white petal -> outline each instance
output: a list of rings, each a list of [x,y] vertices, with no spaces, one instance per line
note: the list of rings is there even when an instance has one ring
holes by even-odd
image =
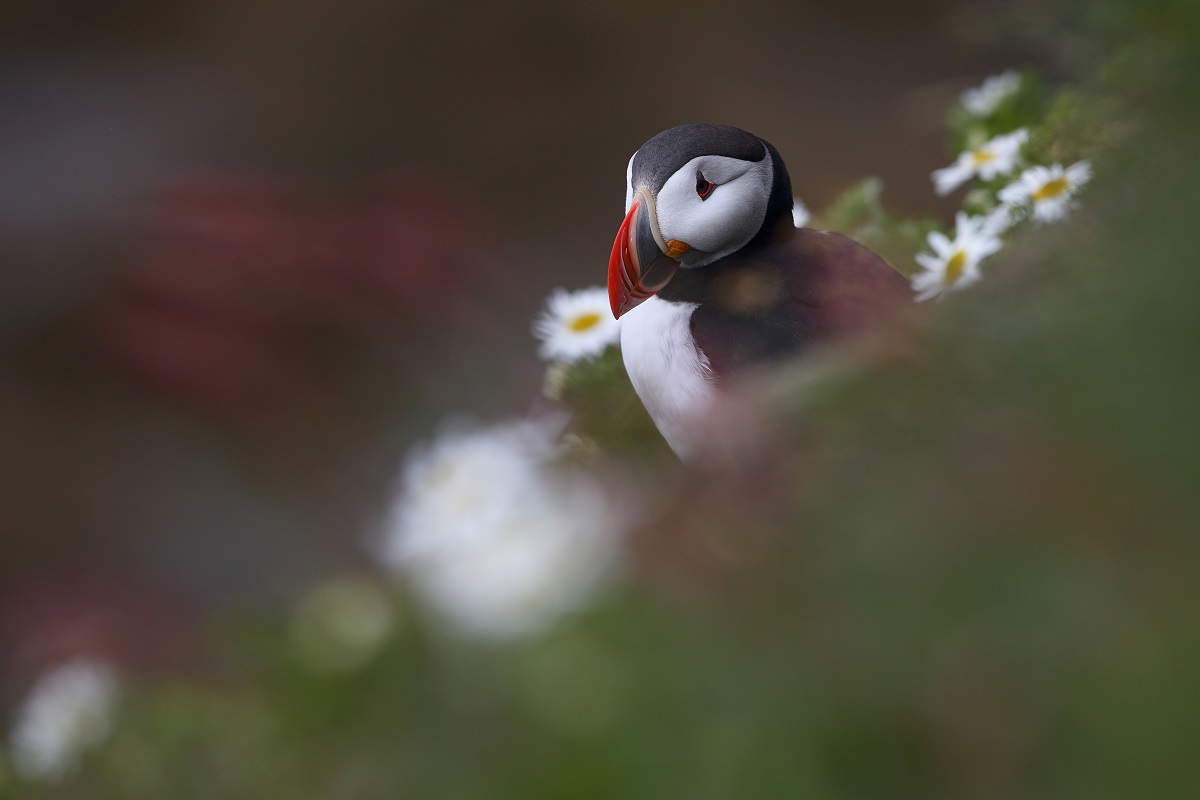
[[[934,272],[938,272],[944,268],[944,260],[924,252],[920,252],[914,256],[914,260],[921,266],[926,269]]]
[[[1001,202],[1012,205],[1019,204],[1028,200],[1030,196],[1030,192],[1021,180],[1019,180],[1001,189],[997,196]]]
[[[1081,186],[1089,181],[1093,174],[1091,164],[1085,160],[1076,163],[1064,171],[1073,189]]]
[[[979,87],[967,90],[962,93],[961,102],[966,109],[977,116],[985,116],[991,114],[1002,101],[1013,93],[1019,88],[1021,80],[1020,75],[1014,70],[1008,70],[1003,73],[988,78]]]
[[[938,283],[924,290],[917,293],[914,299],[915,302],[922,302],[937,296],[945,289]]]
[[[1002,247],[1002,243],[993,237],[981,238],[975,245],[974,249],[975,263],[977,263],[985,258],[998,252]]]
[[[952,192],[972,177],[974,171],[968,164],[964,164],[961,156],[959,161],[952,165],[934,171],[930,176],[935,184],[935,191],[940,197]],[[969,154],[965,154],[969,158]]]
[[[985,235],[996,237],[1005,232],[1012,226],[1013,220],[1008,206],[1004,205],[1000,205],[986,215],[981,230]]]
[[[948,257],[954,248],[953,244],[944,234],[939,231],[931,231],[927,237],[927,241],[930,247],[934,250],[936,254],[944,258]]]

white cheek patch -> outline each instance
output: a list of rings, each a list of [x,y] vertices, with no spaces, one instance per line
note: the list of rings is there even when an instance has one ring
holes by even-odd
[[[701,156],[689,162],[669,178],[658,194],[656,205],[658,221],[664,239],[684,241],[693,249],[709,255],[700,260],[681,259],[686,267],[711,262],[734,252],[750,241],[762,225],[768,203],[772,177],[772,169],[768,158],[755,162],[719,156]],[[707,199],[702,200],[694,189],[698,169],[709,180],[717,184]]]

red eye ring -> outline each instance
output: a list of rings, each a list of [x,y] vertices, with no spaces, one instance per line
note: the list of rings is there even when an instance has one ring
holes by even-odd
[[[712,192],[715,188],[715,184],[705,179],[699,171],[697,173],[695,188],[697,194],[701,200],[705,200]]]

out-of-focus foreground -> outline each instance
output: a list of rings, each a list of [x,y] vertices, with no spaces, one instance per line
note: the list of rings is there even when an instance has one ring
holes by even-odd
[[[575,7],[538,3],[444,11],[409,4],[239,4],[206,8],[9,5],[0,91],[4,386],[2,638],[9,745],[0,761],[0,797],[285,797],[1193,796],[1200,715],[1197,559],[1200,495],[1197,248],[1200,14],[1191,2],[873,4],[862,0],[831,10],[771,3]],[[944,118],[963,88],[1011,63],[1038,68],[1058,90],[1045,129],[1107,144],[1082,210],[991,257],[981,284],[925,305],[903,343],[852,370],[781,376],[773,390],[790,414],[768,441],[717,467],[684,470],[664,455],[609,359],[590,373],[593,402],[566,386],[573,423],[553,415],[491,428],[447,419],[519,415],[544,400],[529,322],[550,288],[602,282],[629,153],[660,128],[694,119],[734,123],[768,137],[787,158],[798,194],[822,212],[858,177],[883,175],[889,209],[947,217],[953,201],[935,199],[928,175],[974,141],[945,143]]]

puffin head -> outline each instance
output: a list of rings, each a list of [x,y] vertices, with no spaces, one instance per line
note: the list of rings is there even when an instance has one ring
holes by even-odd
[[[620,316],[663,289],[679,269],[700,268],[749,249],[769,238],[782,219],[791,223],[792,194],[788,173],[776,149],[764,140],[733,126],[692,124],[670,128],[647,141],[631,158],[627,170],[626,211],[610,256],[608,280],[610,302],[614,316]]]

